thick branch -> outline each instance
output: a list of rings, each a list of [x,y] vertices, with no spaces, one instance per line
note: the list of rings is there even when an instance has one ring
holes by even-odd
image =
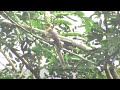
[[[106,75],[107,79],[113,79],[112,75],[111,74],[107,63],[105,63],[104,68]]]
[[[70,39],[70,38],[59,35],[57,36],[59,37],[61,41],[71,43],[72,46],[77,47],[81,49],[89,51],[90,50],[92,50],[92,48],[83,43],[73,40],[75,39]],[[38,29],[36,28],[32,28],[33,29],[31,30],[38,31],[40,33],[45,35],[45,31],[43,30]],[[31,28],[29,26],[22,26],[28,30],[30,30]]]
[[[110,66],[109,69],[111,74],[114,80],[115,79],[120,79],[116,71],[113,66]]]
[[[92,50],[92,48],[88,46],[87,45],[74,40],[60,35],[57,36],[59,37],[61,41],[71,43],[72,46],[77,47],[83,50],[88,50],[86,51]],[[40,33],[45,35],[45,31],[40,29],[34,28],[32,28],[28,26],[21,25],[12,20],[4,11],[5,16],[12,22],[11,25],[10,24],[11,23],[6,22],[4,23],[7,23],[11,26],[12,26],[12,25],[17,26],[17,27],[22,29],[29,33],[32,32],[30,30],[39,32]],[[32,35],[33,35],[33,34],[32,33]]]
[[[87,45],[80,42],[76,41],[73,39],[68,38],[60,35],[57,36],[59,37],[61,41],[71,43],[71,45],[79,48],[85,50],[89,50],[87,51],[92,50],[92,48],[88,46]],[[43,30],[38,29],[36,28],[32,28],[33,29],[32,30],[40,32],[40,33],[45,35],[45,31]],[[31,28],[30,27],[26,26],[22,26],[24,27],[28,30],[30,30]]]

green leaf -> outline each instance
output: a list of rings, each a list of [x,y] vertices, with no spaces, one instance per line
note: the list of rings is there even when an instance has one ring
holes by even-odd
[[[56,24],[62,24],[73,25],[71,23],[63,19],[58,19],[60,20],[54,20],[53,23]]]
[[[76,52],[79,53],[81,52],[81,50],[77,48]]]
[[[85,28],[87,32],[91,32],[90,31],[94,22],[87,17],[86,17],[82,18],[83,25],[84,24],[85,24]]]
[[[15,64],[17,63],[13,60],[10,60]]]
[[[76,60],[78,60],[79,62],[80,58],[76,56],[70,56],[69,58]]]
[[[68,62],[69,58],[68,54],[70,53],[66,53],[64,59],[65,57],[66,62],[67,60]]]
[[[87,32],[90,32],[92,26],[90,22],[88,21],[86,21],[85,24],[85,28]]]
[[[11,66],[11,64],[6,64],[6,66]]]
[[[9,52],[9,56],[12,58],[13,58],[12,54],[10,53],[12,52]]]
[[[32,26],[42,29],[43,29],[43,24],[41,24],[38,22],[34,20],[31,20],[31,22]]]
[[[32,51],[36,53],[40,53],[40,49],[42,48],[40,44],[38,44],[32,48]]]
[[[7,52],[8,52],[8,47],[4,47],[3,50]]]
[[[79,16],[81,19],[84,15],[84,13],[80,11],[76,11],[74,14]]]
[[[48,59],[51,63],[55,62],[55,59],[56,58],[52,57]]]
[[[76,33],[69,32],[61,34],[63,36],[81,36],[81,34],[80,33]]]
[[[19,62],[21,61],[17,58],[14,59],[18,62]]]

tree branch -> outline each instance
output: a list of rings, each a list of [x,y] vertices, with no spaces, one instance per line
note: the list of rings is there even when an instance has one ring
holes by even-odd
[[[13,73],[13,71],[5,65],[4,64],[0,62],[1,66],[2,65],[9,70],[9,71]]]
[[[28,62],[19,55],[14,49],[15,48],[10,48],[10,49],[12,52],[13,53],[24,63],[27,69],[29,69],[36,78],[36,79],[40,79],[40,76],[36,74],[36,73]]]
[[[88,46],[87,45],[80,42],[76,41],[73,39],[68,38],[60,35],[57,36],[59,37],[61,41],[71,43],[72,46],[77,47],[81,49],[86,51],[87,49],[87,51],[92,50],[92,48]],[[45,35],[45,31],[40,29],[34,28],[31,29],[31,27],[22,25],[19,24],[14,21],[3,11],[4,15],[12,22],[11,25],[17,26],[17,27],[22,29],[29,33],[32,32],[29,30],[32,30],[33,32],[33,30],[38,32],[44,35]],[[31,34],[35,37],[37,35]],[[7,23],[7,22],[6,21],[6,23]],[[9,24],[10,24],[10,23],[9,22]],[[41,38],[40,37],[40,39],[41,39]]]
[[[10,64],[15,71],[16,73],[17,71],[17,70],[13,63],[10,59],[8,56],[7,58],[7,56],[1,48],[0,51],[3,55],[4,55],[6,59]]]
[[[74,55],[84,60],[96,65],[96,63],[87,59],[88,58],[85,58],[80,55],[74,53],[65,49],[63,49],[64,51],[69,52],[69,53]]]

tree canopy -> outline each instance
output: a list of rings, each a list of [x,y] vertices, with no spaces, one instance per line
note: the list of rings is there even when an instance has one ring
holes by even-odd
[[[0,71],[0,79],[7,79],[9,78],[14,79],[46,79],[119,79],[119,74],[120,74],[119,70],[120,52],[119,53],[120,45],[120,29],[119,31],[120,25],[120,11],[96,11],[89,17],[85,16],[84,12],[80,11],[0,11],[0,51],[4,56],[9,63],[9,64],[4,65],[0,59],[0,64],[6,67]],[[65,67],[62,67],[59,61],[59,57],[56,46],[52,38],[47,37],[44,25],[49,23],[54,26],[54,30],[58,33],[58,37],[61,43],[63,51],[63,56],[65,63]],[[119,64],[115,64],[116,61]]]

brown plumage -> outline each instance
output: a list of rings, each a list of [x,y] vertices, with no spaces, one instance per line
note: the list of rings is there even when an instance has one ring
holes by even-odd
[[[45,26],[46,36],[53,39],[54,40],[54,44],[55,44],[57,48],[57,52],[59,57],[60,62],[64,67],[65,65],[64,58],[62,52],[63,52],[62,48],[63,48],[60,42],[60,40],[56,32],[53,31],[53,27],[49,24],[45,24]]]

